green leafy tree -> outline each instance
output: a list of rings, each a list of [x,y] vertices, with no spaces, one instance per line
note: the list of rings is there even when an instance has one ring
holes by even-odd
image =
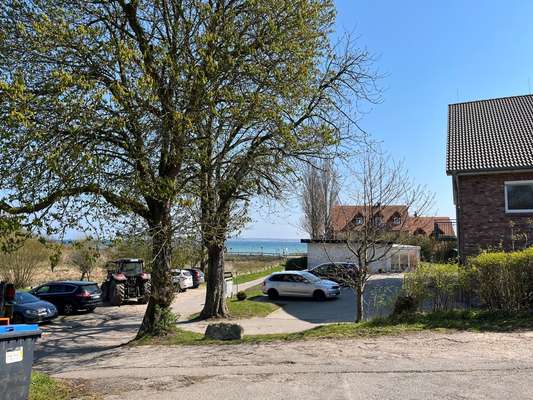
[[[203,14],[209,4],[205,2],[149,1],[69,1],[55,0],[13,1],[0,1],[0,184],[4,190],[1,195],[0,208],[4,215],[26,215],[20,224],[27,228],[46,228],[47,233],[53,233],[55,227],[76,226],[103,216],[112,223],[113,217],[132,216],[143,220],[148,229],[153,244],[152,293],[139,335],[161,333],[156,324],[168,314],[173,295],[169,266],[171,262],[172,212],[186,181],[186,148],[191,132],[191,123],[195,118],[195,87],[201,79],[196,74],[197,66],[188,56],[201,37],[199,31],[192,35],[190,13]]]
[[[247,210],[251,200],[257,196],[279,199],[290,192],[303,165],[315,157],[331,157],[342,139],[356,136],[347,127],[352,121],[348,113],[350,100],[370,100],[373,94],[374,75],[369,71],[370,57],[366,51],[353,48],[349,43],[344,47],[331,45],[329,36],[333,28],[335,9],[332,1],[316,0],[264,0],[260,1],[227,1],[213,2],[199,51],[198,74],[208,85],[199,84],[196,88],[197,103],[194,108],[201,117],[193,119],[193,127],[200,135],[193,145],[194,165],[199,173],[192,186],[200,201],[200,222],[203,243],[207,253],[207,291],[205,304],[201,316],[205,318],[228,316],[224,290],[224,245],[227,237],[248,222]]]

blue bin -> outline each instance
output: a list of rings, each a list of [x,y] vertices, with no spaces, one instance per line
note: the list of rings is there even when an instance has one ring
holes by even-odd
[[[12,400],[27,400],[28,398],[32,367],[35,341],[42,335],[38,325],[9,325],[5,326],[0,326],[0,398]]]

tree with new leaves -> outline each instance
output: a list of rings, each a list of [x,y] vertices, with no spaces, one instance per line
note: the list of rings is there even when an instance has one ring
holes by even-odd
[[[98,243],[89,238],[77,241],[73,245],[72,253],[70,255],[70,261],[77,266],[81,274],[80,280],[89,280],[92,273],[97,265],[101,255],[100,250],[98,247]]]
[[[433,203],[434,195],[423,186],[414,181],[403,164],[394,161],[375,144],[365,148],[354,162],[350,164],[351,179],[347,179],[351,186],[346,191],[347,195],[356,211],[355,216],[348,212],[349,207],[339,207],[340,218],[348,222],[341,232],[336,232],[335,239],[343,243],[351,254],[352,266],[336,265],[331,269],[329,278],[352,288],[356,296],[356,322],[362,321],[364,309],[363,297],[366,284],[373,272],[371,264],[392,256],[394,252],[393,245],[399,242],[416,222],[418,217],[429,211]],[[398,210],[386,220],[384,216],[389,207]]]
[[[247,207],[254,195],[278,199],[293,185],[303,165],[316,156],[329,157],[347,132],[342,129],[349,120],[348,105],[351,100],[371,99],[373,93],[373,73],[369,71],[371,58],[366,51],[353,48],[350,43],[336,47],[331,45],[329,36],[333,27],[335,12],[332,1],[315,0],[214,1],[214,16],[210,24],[205,24],[206,38],[204,52],[209,55],[201,72],[210,85],[196,89],[196,116],[193,125],[200,138],[193,143],[198,178],[192,184],[200,202],[202,238],[208,254],[207,292],[202,318],[227,317],[224,288],[224,243],[229,234],[247,221]]]
[[[112,217],[132,216],[143,220],[152,239],[153,257],[151,296],[139,335],[161,332],[156,326],[169,310],[173,295],[170,271],[173,211],[189,177],[188,146],[193,135],[192,126],[196,116],[197,88],[209,84],[198,71],[204,61],[190,57],[204,46],[204,30],[198,27],[212,16],[209,3],[201,1],[83,1],[41,0],[28,1],[6,0],[0,2],[0,184],[3,189],[0,201],[1,215],[25,215],[20,225],[28,229],[44,229],[52,234],[55,227],[75,227],[92,218],[103,216],[112,224]]]

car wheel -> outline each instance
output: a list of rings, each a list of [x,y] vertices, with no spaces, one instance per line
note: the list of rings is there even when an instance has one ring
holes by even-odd
[[[12,319],[12,323],[15,324],[23,324],[25,321],[23,316],[19,314],[14,314]]]
[[[269,299],[274,300],[279,298],[279,294],[277,290],[275,289],[269,289],[267,293],[269,298]]]
[[[109,286],[110,286],[108,281],[106,281],[102,283],[101,287],[102,297],[102,301],[104,302],[108,302],[109,300]]]
[[[72,314],[75,310],[73,305],[69,303],[62,305],[62,312],[64,315],[68,315]]]
[[[316,290],[313,294],[313,298],[318,301],[322,301],[326,300],[326,296],[324,292],[320,290]]]

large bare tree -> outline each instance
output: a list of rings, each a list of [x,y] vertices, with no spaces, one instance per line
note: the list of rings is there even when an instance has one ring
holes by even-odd
[[[366,147],[357,160],[351,164],[350,186],[354,188],[352,192],[346,192],[352,206],[338,208],[340,219],[347,223],[341,232],[337,232],[335,238],[343,243],[352,255],[353,264],[350,268],[339,264],[331,270],[331,278],[354,289],[357,304],[356,311],[356,322],[363,318],[364,304],[363,297],[366,284],[373,271],[372,264],[391,257],[394,247],[406,233],[411,231],[418,217],[429,211],[433,203],[434,196],[424,185],[418,184],[411,178],[403,163],[395,163],[388,154],[382,152],[378,145]]]

